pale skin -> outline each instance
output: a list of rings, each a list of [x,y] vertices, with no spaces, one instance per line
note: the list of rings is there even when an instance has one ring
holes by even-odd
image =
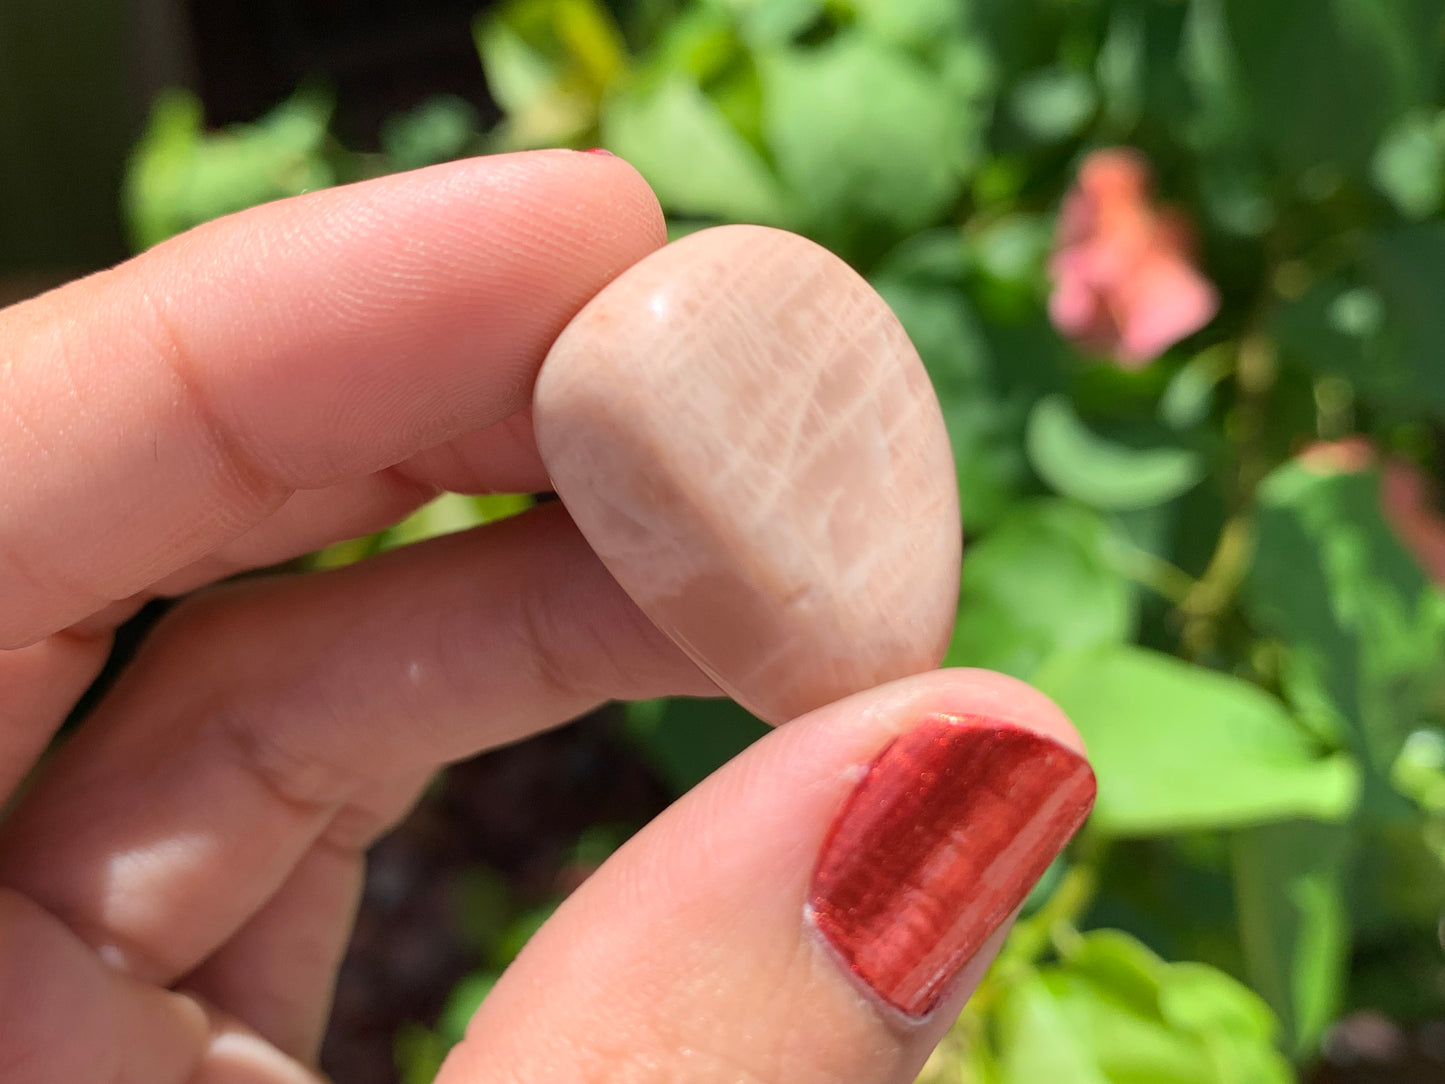
[[[315,1060],[359,890],[365,847],[405,813],[440,765],[563,723],[609,699],[714,694],[712,686],[617,588],[558,505],[332,573],[216,582],[390,524],[437,493],[546,490],[525,407],[538,365],[570,317],[609,280],[665,241],[655,198],[625,162],[565,151],[477,159],[270,205],[198,229],[122,266],[0,313],[0,795],[31,780],[0,827],[0,1084],[315,1084]],[[575,893],[500,982],[443,1070],[440,1081],[746,1081],[867,1083],[910,1080],[970,992],[1003,934],[996,935],[933,1018],[903,1025],[858,990],[802,920],[809,874],[828,826],[860,770],[891,737],[932,711],[981,712],[1036,728],[1077,747],[1077,736],[1050,702],[1012,680],[977,671],[943,671],[863,692],[783,726],[671,808]],[[57,755],[31,769],[106,657],[114,628],[154,595],[184,596],[110,694]]]

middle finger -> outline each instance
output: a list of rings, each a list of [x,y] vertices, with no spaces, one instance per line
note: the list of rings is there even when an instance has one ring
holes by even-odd
[[[139,977],[167,985],[191,970],[237,930],[278,889],[298,860],[343,814],[346,833],[369,821],[380,827],[403,811],[379,806],[376,796],[437,766],[563,722],[610,698],[714,692],[694,666],[645,619],[603,568],[557,505],[480,530],[436,540],[333,573],[241,583],[195,597],[164,622],[94,717],[58,756],[0,833],[0,883],[30,894],[120,967]]]

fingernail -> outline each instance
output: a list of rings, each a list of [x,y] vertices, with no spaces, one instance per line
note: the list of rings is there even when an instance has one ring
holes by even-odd
[[[611,157],[615,157],[614,153],[604,148],[598,147],[585,150],[583,153],[599,155]]]
[[[876,757],[834,821],[812,879],[808,905],[809,918],[855,976],[888,1005],[911,1018],[925,1017],[946,993],[953,978],[1024,899],[1029,890],[1086,819],[1095,798],[1096,780],[1084,756],[1031,729],[982,717],[939,714],[895,739]]]

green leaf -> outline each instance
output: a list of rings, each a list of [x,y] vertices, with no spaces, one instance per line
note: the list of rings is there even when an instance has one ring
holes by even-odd
[[[1269,1001],[1285,1025],[1285,1046],[1299,1056],[1310,1052],[1339,1013],[1347,980],[1350,941],[1349,918],[1343,891],[1351,836],[1346,828],[1310,822],[1292,821],[1244,830],[1234,837],[1234,875],[1240,932],[1249,980]]]
[[[1231,346],[1224,345],[1206,350],[1189,360],[1171,379],[1159,403],[1159,413],[1162,420],[1173,429],[1181,431],[1191,429],[1205,422],[1213,405],[1215,388],[1232,370]]]
[[[887,41],[914,48],[926,48],[959,34],[965,24],[966,6],[954,0],[850,0],[859,24],[869,33]]]
[[[455,159],[465,153],[478,138],[479,119],[470,103],[456,96],[442,95],[430,99],[409,112],[389,117],[382,125],[380,135],[383,150],[394,170],[409,170]]]
[[[1250,990],[1217,969],[1199,963],[1183,962],[1172,965],[1161,981],[1159,995],[1160,1012],[1165,1021],[1174,1028],[1193,1034],[1203,1049],[1203,1063],[1209,1067],[1213,1078],[1222,1082],[1247,1081],[1284,1083],[1295,1079],[1288,1063],[1275,1048],[1273,1040],[1279,1025],[1266,1003]]]
[[[1065,396],[1051,394],[1035,404],[1027,425],[1027,450],[1031,464],[1040,477],[1058,492],[1102,509],[1139,509],[1165,503],[1192,489],[1206,473],[1202,457],[1197,452],[1175,447],[1135,449],[1104,439],[1084,425]]]
[[[491,991],[500,977],[497,972],[478,972],[465,977],[452,990],[438,1020],[438,1031],[440,1036],[449,1046],[458,1043],[464,1038],[467,1027],[484,999]]]
[[[1219,228],[1228,233],[1247,238],[1259,238],[1275,223],[1276,215],[1269,186],[1270,178],[1252,158],[1241,153],[1220,153],[1212,155],[1201,164],[1200,179],[1200,196],[1204,211]]]
[[[1426,101],[1439,58],[1439,4],[1432,0],[1225,0],[1229,37],[1238,53],[1237,74],[1249,106],[1250,118],[1259,143],[1295,172],[1363,172],[1380,134],[1410,108]]]
[[[676,794],[684,793],[771,729],[731,701],[670,699],[631,703],[624,707],[626,732],[639,747],[651,766]]]
[[[1046,265],[1054,240],[1054,223],[1045,216],[1016,213],[1004,215],[970,231],[967,239],[970,253],[981,272],[1000,282],[1021,287],[1041,297],[1046,285]]]
[[[1241,1037],[1268,1042],[1277,1030],[1277,1020],[1267,1004],[1217,969],[1193,962],[1180,962],[1172,965],[1161,979],[1158,992],[1159,1008],[1165,1020],[1184,1030],[1203,1032],[1216,1029],[1235,1033]]]
[[[1396,539],[1381,510],[1378,478],[1373,472],[1329,474],[1293,461],[1271,474],[1260,487],[1255,561],[1241,597],[1246,613],[1259,632],[1277,638],[1288,652],[1288,686],[1314,703],[1315,716],[1345,727],[1345,736],[1367,770],[1371,787],[1384,792],[1389,771],[1407,733],[1439,721],[1445,692],[1445,598]]]
[[[538,106],[539,102],[556,92],[561,78],[558,67],[551,58],[532,46],[502,18],[493,16],[478,22],[475,35],[478,50],[491,96],[504,113],[517,117]]]
[[[1227,0],[1191,0],[1182,34],[1180,63],[1184,77],[1192,93],[1195,108],[1187,132],[1190,144],[1217,152],[1226,146],[1236,150],[1241,141],[1241,132],[1247,122],[1249,103],[1239,71],[1240,60],[1234,47],[1228,22]]]
[[[1143,14],[1138,8],[1120,7],[1113,12],[1105,39],[1099,50],[1095,66],[1096,79],[1103,99],[1104,114],[1111,129],[1121,133],[1130,132],[1138,122],[1144,110],[1146,91],[1146,26]]]
[[[1401,214],[1410,219],[1424,219],[1437,211],[1445,194],[1445,134],[1442,130],[1440,117],[1416,110],[1402,118],[1385,134],[1373,158],[1371,172],[1375,184],[1394,204]]]
[[[470,947],[484,958],[493,958],[498,948],[498,941],[515,907],[510,885],[502,875],[485,866],[478,865],[464,871],[459,875],[455,889],[456,903],[455,927],[466,939]]]
[[[1043,499],[1019,506],[979,542],[967,548],[961,576],[959,616],[945,664],[952,666],[980,666],[1027,679],[1035,673],[1042,662],[1058,653],[1128,640],[1135,625],[1135,596],[1114,558],[1108,525],[1096,512],[1065,500]]]
[[[1046,143],[1059,141],[1076,135],[1093,116],[1098,106],[1098,98],[1092,81],[1086,74],[1064,68],[1054,67],[1026,75],[1015,87],[1010,100],[1011,113],[1022,129],[1037,141]]]
[[[999,1080],[1003,1084],[1110,1084],[1100,1069],[1088,1036],[1079,1034],[1042,978],[1030,971],[1021,981],[1009,986],[996,1011],[997,1040],[1000,1052]]]
[[[824,0],[711,0],[713,5],[726,11],[737,24],[741,35],[752,45],[760,48],[787,44],[823,16],[826,5]]]
[[[1167,963],[1128,935],[1116,930],[1089,932],[1070,946],[1062,961],[1038,969],[996,973],[1003,987],[996,1013],[997,1060],[1002,1084],[1035,1084],[1054,1081],[1085,1084],[1286,1084],[1293,1079],[1288,1064],[1272,1046],[1277,1025],[1267,1005],[1241,984],[1216,969],[1195,962]]]
[[[1134,937],[1120,930],[1103,929],[1090,932],[1071,950],[1068,958],[1069,970],[1086,980],[1133,1013],[1146,1016],[1157,1012],[1161,976],[1167,966],[1166,962]]]
[[[1439,303],[1445,289],[1445,223],[1435,222],[1376,233],[1367,251],[1367,274],[1369,283],[1385,302],[1381,322],[1360,328],[1345,327],[1343,332],[1363,335],[1375,347],[1370,351],[1372,366],[1362,388],[1390,388],[1385,397],[1404,406],[1427,403],[1437,418],[1445,419],[1445,365],[1440,364],[1445,352],[1445,307]]]
[[[666,209],[681,214],[776,225],[787,222],[786,202],[776,179],[758,153],[728,121],[718,107],[685,75],[672,75],[652,87],[632,86],[609,98],[602,111],[602,136],[608,146],[635,166],[650,183]]]
[[[530,495],[510,495],[506,494],[475,496],[447,493],[433,500],[384,533],[379,549],[390,549],[473,528],[517,514],[531,507],[534,502]]]
[[[506,122],[496,141],[505,147],[524,148],[564,144],[579,138],[595,125],[597,110],[606,90],[627,72],[628,63],[622,35],[606,8],[597,0],[512,0],[497,11],[478,18],[473,33],[492,95],[505,112]]]
[[[1348,756],[1319,757],[1312,741],[1277,699],[1244,681],[1141,648],[1114,646],[1056,658],[1035,675],[1034,683],[1056,701],[1083,734],[1099,781],[1099,792],[1092,823],[1097,830],[1115,836],[1148,836],[1190,829],[1249,825],[1296,817],[1337,820],[1352,812],[1358,789],[1358,770]]]
[[[449,1051],[463,1039],[469,1022],[500,976],[497,972],[485,971],[471,974],[461,979],[449,994],[434,1030],[412,1022],[405,1023],[397,1032],[394,1044],[394,1057],[402,1084],[433,1084]]]
[[[852,29],[812,49],[781,50],[760,54],[758,60],[764,95],[763,131],[780,173],[808,231],[844,252],[881,250],[897,238],[936,223],[957,198],[974,153],[973,134],[985,117],[982,103],[950,90],[950,85],[911,54]]]
[[[559,905],[556,900],[529,909],[516,916],[498,938],[489,963],[498,973],[513,962],[531,939],[551,917]]]
[[[401,1084],[432,1084],[440,1070],[450,1046],[440,1035],[415,1022],[406,1022],[397,1030],[393,1044],[393,1056]]]
[[[254,124],[237,125],[215,133],[204,132],[201,102],[187,92],[173,91],[158,97],[147,132],[133,153],[122,199],[136,247],[147,247],[201,223],[258,204],[334,184],[336,176],[322,154],[333,107],[329,97],[309,91],[301,91]]]
[[[1354,855],[1355,865],[1348,883],[1350,916],[1361,943],[1379,943],[1386,939],[1437,941],[1429,956],[1433,960],[1438,948],[1438,928],[1441,915],[1441,901],[1445,899],[1445,860],[1438,820],[1422,822],[1417,811],[1406,808],[1398,816],[1359,825],[1359,841]],[[1441,993],[1422,990],[1416,996],[1438,999]],[[1416,932],[1403,939],[1399,936],[1405,928]]]
[[[1431,222],[1376,231],[1364,238],[1360,257],[1351,269],[1318,282],[1301,298],[1280,308],[1275,328],[1289,359],[1312,372],[1345,378],[1364,396],[1409,417],[1431,416],[1445,420],[1445,337],[1445,309],[1437,300],[1445,294],[1445,223]]]
[[[535,499],[529,494],[490,494],[474,496],[446,493],[418,509],[399,523],[375,534],[333,544],[307,557],[308,567],[319,570],[343,567],[387,550],[491,523],[525,511],[533,506]]]

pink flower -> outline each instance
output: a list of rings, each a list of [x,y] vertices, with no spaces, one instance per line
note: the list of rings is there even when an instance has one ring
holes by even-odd
[[[1416,466],[1402,459],[1387,459],[1381,466],[1381,509],[1392,530],[1404,548],[1411,553],[1427,576],[1436,583],[1445,586],[1445,518],[1434,503],[1431,482]],[[1300,461],[1318,473],[1355,472],[1366,470],[1379,464],[1378,452],[1365,438],[1356,436],[1337,441],[1315,443],[1300,454]]]
[[[1055,285],[1048,305],[1052,322],[1059,333],[1087,349],[1110,355],[1124,368],[1141,368],[1178,341],[1205,326],[1218,310],[1218,292],[1193,264],[1193,233],[1187,220],[1177,212],[1151,205],[1151,171],[1143,156],[1130,148],[1095,151],[1083,162],[1076,187],[1064,199],[1050,270]]]
[[[1432,499],[1431,484],[1421,471],[1407,462],[1393,460],[1386,463],[1381,480],[1381,500],[1385,514],[1401,543],[1413,554],[1428,577],[1441,586],[1445,586],[1445,519]]]

